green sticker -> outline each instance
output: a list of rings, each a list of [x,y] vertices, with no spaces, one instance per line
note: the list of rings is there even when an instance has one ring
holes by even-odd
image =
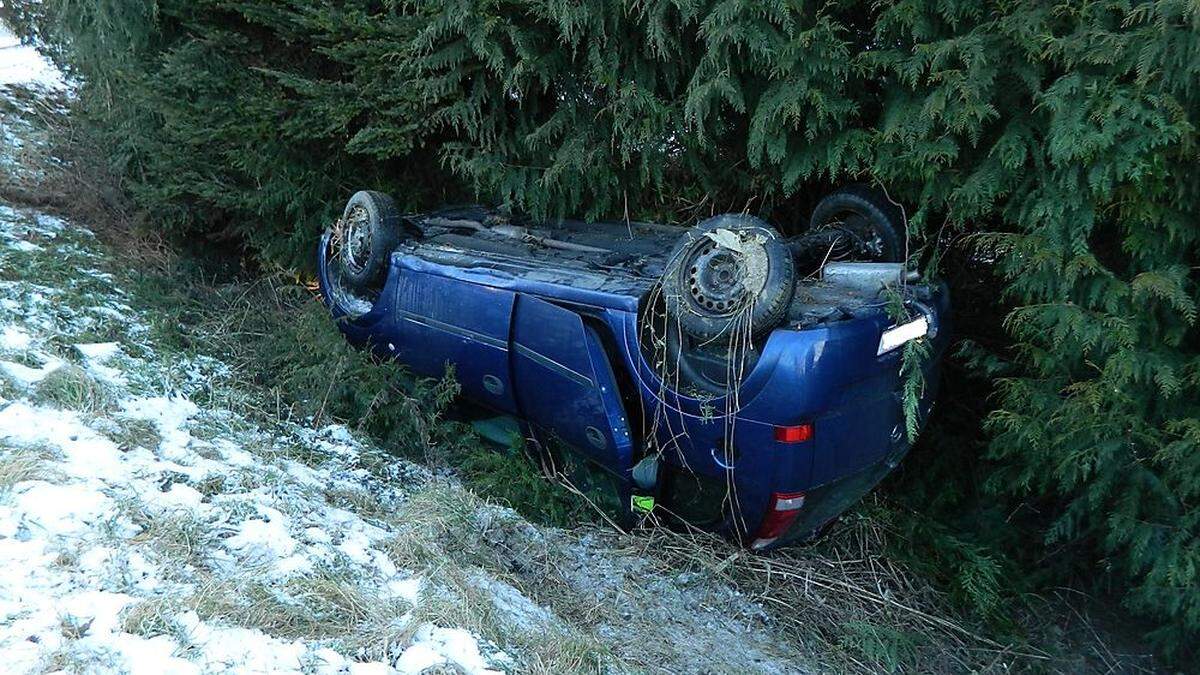
[[[655,500],[653,496],[649,496],[633,495],[631,499],[631,505],[634,511],[642,511],[648,513],[654,509],[655,504]]]

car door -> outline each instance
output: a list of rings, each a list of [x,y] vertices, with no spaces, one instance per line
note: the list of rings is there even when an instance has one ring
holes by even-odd
[[[454,365],[455,375],[465,397],[507,413],[517,413],[517,408],[512,389],[509,364],[509,334],[515,294],[511,291],[462,280],[448,275],[405,268],[404,260],[399,260],[402,267],[395,294],[395,317],[400,344],[392,345],[398,359],[417,373],[436,377],[443,373],[448,362]]]
[[[623,407],[612,367],[596,331],[586,324],[577,312],[531,295],[516,295],[510,355],[517,405],[525,419],[572,445],[603,466],[623,477],[628,476],[632,443],[627,415]]]

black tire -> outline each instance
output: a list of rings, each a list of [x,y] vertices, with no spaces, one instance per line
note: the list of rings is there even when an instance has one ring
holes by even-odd
[[[794,292],[795,274],[793,258],[778,231],[761,219],[749,215],[725,214],[705,220],[684,234],[673,250],[664,271],[663,290],[669,320],[677,320],[683,331],[700,340],[728,343],[737,328],[748,331],[751,339],[760,337],[782,322]],[[766,269],[761,288],[746,289],[740,277],[744,258],[714,243],[709,234],[722,229],[732,231],[736,234],[757,233],[763,237],[760,247],[754,254],[759,261],[765,260]],[[725,287],[714,288],[704,279],[714,274],[723,275],[720,281],[731,289],[725,295]],[[740,314],[752,300],[749,316]],[[738,271],[726,274],[731,268]]]
[[[385,276],[391,254],[401,239],[402,227],[400,213],[393,199],[384,193],[364,190],[354,194],[348,202],[338,227],[337,258],[344,282],[354,291],[374,291]]]
[[[840,189],[822,199],[814,210],[810,222],[810,233],[840,223],[845,228],[853,230],[871,244],[871,249],[860,257],[872,262],[904,262],[906,256],[904,215],[899,207],[891,202],[882,191],[863,185],[851,185]]]

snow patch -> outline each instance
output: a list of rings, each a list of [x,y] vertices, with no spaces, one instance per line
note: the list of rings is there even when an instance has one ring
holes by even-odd
[[[0,333],[0,349],[16,351],[22,351],[28,349],[32,343],[32,337],[23,329],[16,326],[6,326]]]
[[[88,486],[80,484],[54,485],[40,481],[25,484],[14,497],[11,515],[19,523],[17,538],[23,529],[52,537],[77,537],[84,533],[92,526],[116,517],[114,502],[103,494]]]
[[[387,583],[386,589],[392,596],[405,601],[413,607],[420,605],[420,597],[423,585],[422,581],[418,576],[404,579],[393,579]]]
[[[283,514],[273,509],[266,509],[275,513],[264,519],[250,519],[241,523],[236,534],[226,540],[225,545],[232,551],[239,553],[245,561],[264,562],[287,558],[296,551],[298,544],[290,534]]]
[[[287,642],[271,637],[259,630],[234,627],[214,627],[203,622],[195,612],[189,611],[177,617],[176,622],[191,644],[198,649],[197,658],[202,668],[209,671],[234,671],[263,673],[300,672],[307,649],[302,640]]]
[[[21,44],[18,38],[4,25],[0,23],[0,85],[23,84],[33,84],[51,88],[61,88],[65,86],[61,72],[31,46]]]
[[[129,475],[130,467],[122,458],[119,449],[110,441],[82,423],[73,412],[33,407],[24,402],[14,402],[0,410],[0,439],[5,439],[24,446],[47,445],[58,448],[65,460],[59,468],[74,477],[86,480],[119,480]]]
[[[193,439],[190,433],[184,426],[190,418],[198,412],[197,406],[189,400],[178,397],[151,397],[147,398],[128,398],[121,402],[122,416],[131,419],[145,420],[154,424],[161,438],[157,451],[159,456],[167,460],[188,465],[193,464],[196,457],[195,453],[189,449]]]
[[[74,345],[75,349],[84,357],[88,359],[93,359],[102,362],[111,358],[120,352],[120,348],[119,343],[113,342],[106,342],[104,343],[87,343]]]
[[[123,386],[128,383],[121,369],[118,369],[104,364],[122,353],[119,344],[114,342],[105,343],[90,343],[73,345],[75,349],[83,357],[86,369],[100,380],[114,386]]]
[[[445,663],[452,663],[469,674],[488,675],[499,675],[500,671],[489,669],[487,663],[479,652],[478,643],[469,632],[456,628],[445,628],[430,624],[422,624],[414,634],[413,643],[400,655],[395,668],[402,673],[417,675],[434,666]]]
[[[11,361],[0,361],[0,370],[18,385],[28,387],[38,383],[63,366],[65,362],[59,359],[51,358],[45,362],[42,366],[35,368]]]

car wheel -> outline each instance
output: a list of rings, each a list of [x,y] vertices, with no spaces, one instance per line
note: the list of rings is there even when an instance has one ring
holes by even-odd
[[[777,230],[758,218],[746,215],[726,214],[705,220],[684,234],[672,252],[664,271],[663,290],[668,316],[677,321],[684,332],[701,340],[724,343],[739,339],[760,337],[782,322],[794,290],[795,274],[792,256]]]
[[[386,275],[389,258],[401,238],[401,223],[400,214],[393,199],[384,193],[372,191],[359,191],[351,197],[335,230],[336,258],[345,282],[353,291],[373,291]]]
[[[889,200],[883,192],[863,185],[852,185],[840,189],[822,199],[814,210],[810,222],[809,233],[815,233],[830,229],[842,230],[855,242],[853,254],[842,258],[876,262],[904,262],[906,256],[904,215],[900,208]]]

